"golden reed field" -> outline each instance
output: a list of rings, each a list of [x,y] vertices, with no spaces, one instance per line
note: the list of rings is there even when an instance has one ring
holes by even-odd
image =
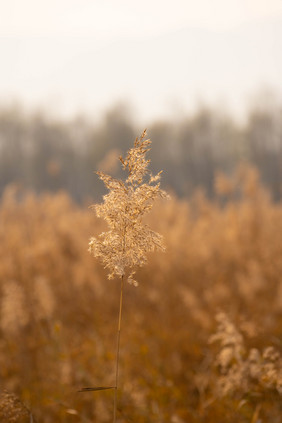
[[[139,287],[125,283],[120,348],[120,365],[117,422],[152,423],[176,423],[261,422],[282,423],[282,204],[272,202],[260,185],[256,170],[241,165],[231,179],[219,174],[215,181],[218,199],[211,202],[199,191],[188,202],[174,198],[157,203],[147,218],[150,227],[164,236],[166,252],[156,252],[149,255],[147,264],[136,272]],[[112,386],[114,382],[120,282],[116,279],[108,280],[106,269],[87,252],[89,237],[98,235],[106,226],[89,208],[91,202],[79,207],[64,193],[39,195],[21,191],[15,186],[9,186],[2,197],[0,209],[0,386],[17,395],[32,413],[35,422],[50,423],[93,422],[104,423],[112,421],[113,391],[77,392],[84,387]]]

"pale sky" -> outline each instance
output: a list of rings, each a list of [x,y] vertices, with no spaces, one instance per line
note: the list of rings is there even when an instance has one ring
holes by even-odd
[[[200,90],[202,86],[212,102],[224,97],[232,102],[232,90],[225,92],[226,86],[213,84],[213,76],[208,68],[206,72],[210,79],[204,77],[206,86],[196,76],[196,72],[190,74],[195,91],[182,90],[180,84],[174,83],[171,68],[166,82],[162,85],[149,78],[142,80],[142,56],[139,63],[131,63],[130,58],[123,53],[128,50],[128,43],[135,43],[134,52],[138,58],[139,43],[148,40],[149,44],[158,37],[183,29],[195,28],[205,31],[229,32],[241,26],[272,19],[282,19],[282,0],[175,0],[171,1],[153,0],[0,0],[0,52],[1,56],[0,79],[0,103],[17,99],[30,107],[55,103],[59,111],[68,113],[104,109],[116,102],[126,100],[136,105],[141,116],[160,115],[164,109],[163,102],[185,104],[188,97],[198,95],[204,99],[205,93]],[[111,66],[117,66],[119,48],[123,59],[121,66],[124,73],[115,81],[114,73],[110,74],[108,67],[112,62],[104,59],[107,55],[114,55],[116,62]],[[257,77],[258,83],[272,83],[272,76],[278,74],[278,64],[270,61],[269,68]],[[248,90],[248,81],[243,81],[240,95],[244,96],[244,90]],[[136,88],[132,75],[134,66],[139,68],[136,75]],[[157,67],[157,57],[145,66]],[[96,76],[95,67],[100,69]],[[249,91],[253,90],[256,86],[250,86]],[[85,59],[89,53],[89,62]],[[140,47],[140,54],[145,52]],[[145,87],[147,91],[146,97],[144,93]],[[174,77],[177,81],[177,71]]]
[[[21,36],[31,35],[36,36],[84,36],[97,37],[103,39],[110,39],[117,36],[138,37],[144,37],[189,25],[211,29],[229,28],[244,22],[262,18],[282,16],[282,0],[175,0],[171,1],[157,0],[41,0],[0,0],[0,36],[16,35]]]

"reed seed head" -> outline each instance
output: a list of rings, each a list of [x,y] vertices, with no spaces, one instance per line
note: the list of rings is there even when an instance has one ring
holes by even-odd
[[[146,158],[146,154],[150,149],[151,141],[147,139],[145,130],[140,137],[135,140],[134,147],[129,150],[125,158],[119,157],[123,170],[128,173],[125,181],[114,178],[102,172],[96,172],[109,191],[103,198],[103,203],[92,206],[97,216],[103,218],[107,222],[109,230],[100,234],[98,238],[92,237],[89,243],[89,251],[103,262],[105,268],[109,269],[109,280],[116,276],[121,277],[128,274],[127,281],[136,286],[137,282],[133,277],[135,273],[133,269],[137,266],[143,266],[147,260],[147,253],[156,250],[165,250],[162,236],[152,230],[142,222],[143,216],[151,210],[154,201],[158,198],[168,198],[166,192],[160,189],[160,172],[155,176],[149,173],[148,168],[150,160]]]

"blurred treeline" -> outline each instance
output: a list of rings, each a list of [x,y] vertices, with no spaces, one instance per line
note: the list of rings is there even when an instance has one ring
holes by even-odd
[[[79,202],[88,197],[96,198],[101,194],[103,187],[92,172],[99,169],[118,176],[119,170],[117,158],[119,154],[124,154],[132,145],[133,140],[145,129],[137,126],[124,106],[116,106],[106,112],[100,120],[94,123],[85,117],[77,117],[70,120],[57,120],[42,112],[27,113],[20,107],[2,107],[0,109],[0,196],[8,183],[20,182],[24,188],[32,189],[36,192],[67,190],[74,199]],[[214,177],[218,170],[230,175],[241,161],[248,162],[258,168],[262,182],[267,186],[275,201],[281,199],[282,163],[282,105],[271,103],[251,107],[243,123],[239,123],[222,110],[200,107],[194,114],[173,120],[159,121],[148,124],[148,135],[153,141],[151,155],[151,168],[154,170],[165,169],[163,183],[180,196],[190,196],[196,188],[202,187],[211,199],[214,195]]]

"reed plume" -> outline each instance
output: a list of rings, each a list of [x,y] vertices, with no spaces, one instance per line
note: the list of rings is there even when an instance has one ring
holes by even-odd
[[[264,402],[268,400],[281,405],[282,387],[282,357],[279,351],[272,346],[265,347],[262,352],[255,348],[247,349],[244,338],[235,325],[225,313],[218,313],[216,317],[218,324],[216,333],[211,336],[209,342],[212,343],[217,342],[220,346],[214,364],[217,369],[218,375],[216,386],[216,396],[219,397],[231,396],[241,398],[241,404],[248,402],[254,405],[254,410],[252,422],[258,421],[259,413]]]
[[[109,191],[103,198],[103,203],[92,206],[96,213],[97,217],[104,218],[108,225],[109,230],[100,234],[99,238],[91,237],[89,244],[89,250],[95,258],[99,258],[109,271],[108,278],[118,277],[121,281],[117,340],[116,367],[114,405],[114,423],[116,420],[119,357],[122,305],[124,279],[137,287],[138,283],[134,277],[136,267],[144,265],[147,261],[147,253],[156,250],[165,250],[162,236],[152,230],[142,222],[143,216],[152,209],[154,200],[169,197],[160,187],[160,180],[161,172],[154,176],[149,172],[148,167],[150,160],[146,158],[146,154],[150,149],[151,141],[146,138],[146,129],[140,137],[135,140],[134,147],[129,150],[125,158],[119,157],[123,170],[127,172],[127,177],[125,181],[114,178],[100,171],[96,172]]]

